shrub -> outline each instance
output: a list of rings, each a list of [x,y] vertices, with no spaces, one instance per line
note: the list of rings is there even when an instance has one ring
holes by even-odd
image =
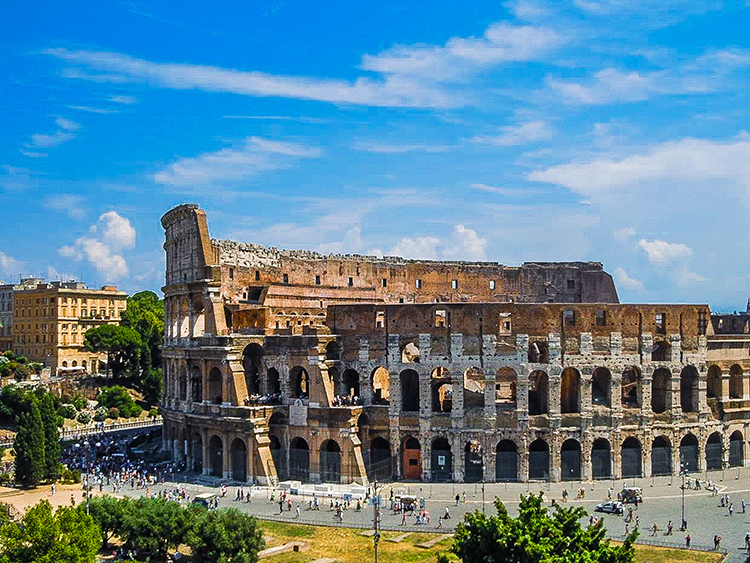
[[[66,419],[72,420],[76,418],[78,411],[73,404],[62,404],[58,409],[58,415]]]
[[[80,413],[79,413],[76,419],[79,423],[83,424],[87,424],[92,421],[91,420],[91,416],[89,412],[84,411]]]
[[[159,411],[157,408],[153,408],[149,410],[149,417],[154,418],[155,418],[159,415]]]
[[[62,471],[60,480],[62,484],[76,484],[81,482],[81,472],[77,470],[72,470],[66,467]]]
[[[115,386],[101,391],[97,398],[99,405],[109,408],[115,407],[119,409],[120,416],[127,417],[140,416],[142,409],[136,405],[133,399],[125,388],[121,386]]]
[[[114,420],[118,419],[120,415],[119,410],[118,408],[114,407],[113,407],[108,410],[108,418]]]
[[[11,473],[0,473],[0,484],[5,485],[6,485],[13,482],[13,474]]]
[[[102,422],[107,418],[108,412],[106,408],[104,407],[101,407],[97,408],[94,414],[94,420],[98,422]]]

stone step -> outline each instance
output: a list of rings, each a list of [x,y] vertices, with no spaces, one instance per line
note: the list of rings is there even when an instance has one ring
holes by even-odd
[[[365,530],[360,533],[361,536],[368,537],[373,537],[375,534],[375,530]]]
[[[403,542],[406,538],[413,534],[411,533],[413,532],[407,532],[394,537],[386,538],[386,542],[387,541],[395,543],[399,543]]]
[[[292,542],[282,545],[266,549],[258,553],[258,558],[264,558],[292,551],[305,551],[309,550],[310,546],[307,542]]]
[[[418,547],[428,549],[434,547],[438,543],[446,539],[453,537],[453,534],[444,534],[425,542],[415,545]]]

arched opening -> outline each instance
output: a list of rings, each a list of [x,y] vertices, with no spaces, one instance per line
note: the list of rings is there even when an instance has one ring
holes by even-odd
[[[183,401],[187,401],[187,374],[183,372],[179,376],[179,389],[178,396],[179,400]]]
[[[370,461],[368,469],[368,474],[370,478],[382,481],[391,479],[391,452],[389,443],[384,437],[375,437],[370,444]]]
[[[223,444],[222,440],[219,436],[213,435],[209,442],[210,471],[212,476],[223,477]]]
[[[280,395],[281,389],[280,374],[276,368],[269,368],[267,371],[267,385],[268,393],[275,395]]]
[[[368,427],[370,423],[369,418],[365,412],[359,415],[357,422],[357,435],[361,443],[364,444],[367,442],[367,436],[369,431]],[[365,458],[367,454],[365,447],[362,448]]]
[[[722,398],[722,372],[720,367],[714,364],[709,367],[707,375],[707,398]]]
[[[499,369],[496,375],[496,383],[495,404],[503,408],[514,409],[517,407],[517,373],[511,368],[508,367]]]
[[[304,482],[309,481],[309,445],[302,437],[296,437],[290,442],[289,459],[289,473],[292,480],[298,480]]]
[[[196,434],[193,439],[193,465],[192,469],[195,474],[201,475],[203,471],[203,441],[201,435]]]
[[[321,480],[324,482],[332,482],[337,483],[341,481],[341,449],[337,442],[329,439],[322,444],[320,452],[320,468]]]
[[[683,368],[680,377],[680,399],[682,411],[687,413],[698,412],[699,408],[699,392],[698,388],[699,378],[697,370],[694,366],[688,365]]]
[[[529,363],[549,363],[549,355],[547,342],[542,341],[534,341],[529,344],[528,355],[528,359]]]
[[[731,399],[742,399],[743,395],[743,372],[742,367],[737,364],[733,364],[730,369],[729,380],[729,394]]]
[[[420,350],[414,342],[409,342],[402,348],[401,355],[401,362],[406,364],[411,363],[419,363],[420,359]]]
[[[247,448],[245,442],[237,437],[231,444],[230,450],[232,467],[232,478],[234,481],[243,482],[247,481]]]
[[[731,434],[729,442],[729,465],[732,467],[740,467],[744,465],[744,440],[741,432],[738,429]]]
[[[422,472],[421,455],[421,447],[419,442],[415,437],[411,436],[404,440],[402,447],[402,464],[403,462],[402,473],[405,480],[420,480]]]
[[[671,345],[666,341],[658,341],[653,344],[651,355],[651,360],[656,362],[660,362],[669,361],[671,358]]]
[[[607,479],[611,478],[611,447],[609,441],[604,438],[598,438],[593,442],[592,449],[592,475],[594,479]]]
[[[302,399],[309,398],[309,386],[310,384],[308,372],[301,366],[295,366],[290,372],[291,393],[291,397]]]
[[[592,376],[592,404],[608,408],[611,407],[611,374],[608,369],[599,367],[595,370]]]
[[[360,397],[360,392],[359,375],[357,371],[353,369],[348,369],[344,371],[342,379],[342,395],[345,395],[353,397]]]
[[[640,368],[634,367],[628,367],[623,373],[621,387],[621,403],[624,408],[640,408],[642,403],[641,374]]]
[[[431,449],[432,481],[437,482],[446,482],[452,480],[452,455],[450,443],[444,438],[437,438],[432,443]]]
[[[208,387],[209,401],[214,404],[221,404],[223,401],[223,379],[221,371],[216,366],[210,370],[208,378]]]
[[[652,476],[670,475],[672,472],[672,454],[671,445],[668,439],[663,436],[658,436],[652,443],[652,453],[651,457],[652,467]]]
[[[279,480],[286,480],[287,478],[285,453],[284,452],[280,438],[274,434],[269,434],[269,448]]]
[[[452,409],[452,398],[453,394],[452,389],[452,384],[448,382],[433,381],[431,382],[432,394],[432,412],[450,413]]]
[[[62,367],[66,368],[68,367],[68,363],[67,361],[63,361],[62,363]]]
[[[640,441],[633,437],[628,437],[623,442],[621,447],[622,475],[623,478],[633,478],[642,476],[642,453]]]
[[[471,441],[466,444],[464,451],[464,482],[470,483],[474,483],[482,481],[483,475],[483,458],[478,448],[478,444]]]
[[[518,450],[516,444],[510,440],[501,440],[496,447],[496,479],[499,481],[510,482],[514,482],[518,480]]]
[[[548,413],[548,395],[549,381],[547,373],[540,370],[536,370],[530,374],[528,397],[528,403],[529,415],[539,415]]]
[[[200,368],[197,366],[193,366],[191,370],[191,386],[192,402],[196,402],[199,403],[203,401],[203,387],[202,374]]]
[[[663,413],[669,408],[671,392],[670,388],[671,372],[665,368],[660,368],[654,371],[652,379],[652,390],[651,405],[654,413]]]
[[[269,420],[269,426],[285,426],[287,423],[287,419],[285,414],[281,411],[277,411],[272,414]]]
[[[529,480],[549,480],[550,466],[550,462],[549,447],[546,441],[542,439],[537,439],[530,444],[529,449]]]
[[[706,470],[718,470],[723,468],[723,455],[722,438],[720,432],[713,432],[707,440],[705,453],[706,457]]]
[[[484,375],[481,369],[475,367],[471,367],[465,371],[463,378],[464,408],[479,407],[484,407]]]
[[[698,470],[698,439],[691,433],[687,433],[680,442],[680,458],[682,469],[688,472],[694,472]]]
[[[78,365],[78,364],[77,360],[73,360],[72,363],[72,367],[77,367]]]
[[[340,347],[338,343],[334,341],[330,341],[326,346],[326,360],[332,361],[336,361],[340,360]]]
[[[264,354],[263,348],[258,343],[251,343],[243,350],[243,363],[244,373],[247,390],[249,395],[255,395],[260,393],[260,375],[262,371],[262,365]]]
[[[581,476],[581,445],[576,439],[568,439],[563,442],[561,449],[561,480],[574,481],[580,480]]]
[[[561,380],[561,411],[563,414],[568,413],[580,413],[580,373],[574,368],[565,368],[562,373]]]
[[[401,372],[400,377],[402,405],[402,412],[418,412],[420,408],[419,377],[416,371],[408,369]]]
[[[373,404],[378,405],[388,405],[390,402],[390,374],[385,368],[381,366],[372,371]]]

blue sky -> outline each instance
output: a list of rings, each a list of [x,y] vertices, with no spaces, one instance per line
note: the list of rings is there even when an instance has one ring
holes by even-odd
[[[526,261],[599,260],[614,275],[623,302],[707,302],[716,310],[743,309],[750,294],[750,232],[746,224],[750,203],[750,144],[747,91],[750,69],[749,8],[741,2],[582,0],[568,4],[528,0],[505,2],[297,2],[181,3],[105,1],[3,3],[0,7],[0,109],[2,113],[0,145],[0,279],[11,281],[21,274],[82,278],[92,285],[114,282],[131,291],[163,285],[161,214],[178,203],[195,202],[207,210],[212,236],[284,247],[440,259],[490,260],[512,265]]]

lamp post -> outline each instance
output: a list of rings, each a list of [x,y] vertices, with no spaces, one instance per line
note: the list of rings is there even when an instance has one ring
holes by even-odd
[[[378,546],[380,538],[379,528],[380,520],[380,498],[378,492],[378,485],[376,480],[373,485],[373,495],[372,499],[373,505],[373,521],[374,533],[373,537],[374,545],[374,559],[375,563],[378,563]]]
[[[680,465],[680,476],[682,477],[681,492],[681,526],[680,530],[684,532],[687,528],[687,523],[685,513],[685,479],[687,475],[687,468],[685,467],[684,460],[683,456],[681,456]]]
[[[83,447],[85,467],[85,478],[84,489],[86,500],[86,513],[89,514],[89,503],[91,487],[90,478],[90,451],[91,445],[88,439],[85,439],[82,444],[77,442],[74,446],[78,451],[81,447]],[[97,448],[101,446],[100,442],[96,442],[95,447]]]
[[[477,440],[472,440],[470,443],[470,453],[480,456],[481,466],[481,479],[482,501],[482,513],[485,514],[485,469],[484,452],[482,444]]]

